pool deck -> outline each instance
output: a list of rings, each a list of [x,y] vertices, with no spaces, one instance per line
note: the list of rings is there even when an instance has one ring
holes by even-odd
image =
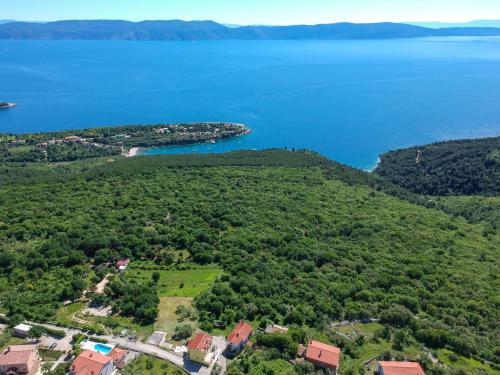
[[[115,346],[114,344],[105,343],[99,343],[88,340],[82,342],[80,346],[84,350],[88,350],[100,353],[100,354],[107,355],[110,353]],[[110,348],[108,351],[98,349],[99,346],[104,346]]]

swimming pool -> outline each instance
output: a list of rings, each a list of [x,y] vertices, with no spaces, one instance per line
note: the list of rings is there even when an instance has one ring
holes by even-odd
[[[111,344],[107,344],[99,343],[92,341],[86,340],[80,345],[83,350],[88,350],[96,352],[104,355],[108,355],[111,352],[115,345]]]
[[[109,352],[111,352],[113,348],[109,346],[100,343],[96,343],[94,346],[94,349],[95,351],[105,355],[109,354]]]

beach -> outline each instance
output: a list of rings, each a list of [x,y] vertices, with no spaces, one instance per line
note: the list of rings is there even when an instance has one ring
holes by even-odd
[[[131,148],[126,156],[128,157],[132,157],[136,156],[140,153],[141,149],[142,148],[136,147],[132,148]]]

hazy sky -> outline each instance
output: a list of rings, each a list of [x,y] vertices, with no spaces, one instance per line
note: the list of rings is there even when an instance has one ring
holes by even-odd
[[[41,21],[67,19],[119,19],[136,20],[155,19],[214,20],[219,22],[241,24],[273,24],[326,23],[342,21],[365,22],[390,21],[436,21],[457,22],[478,19],[500,19],[500,0],[0,0],[0,19],[33,20]]]

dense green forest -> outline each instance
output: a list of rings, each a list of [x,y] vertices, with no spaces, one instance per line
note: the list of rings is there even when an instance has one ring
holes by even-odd
[[[379,175],[404,188],[419,194],[425,194],[438,196],[457,195],[500,195],[500,137],[471,140],[451,141],[393,151],[383,154],[379,164],[375,171]]]
[[[130,125],[126,126],[107,127],[28,134],[0,134],[0,161],[5,163],[34,162],[47,162],[51,163],[87,159],[106,156],[121,155],[125,150],[135,147],[164,147],[168,146],[209,142],[245,134],[250,131],[242,124],[222,123],[192,123],[187,124]]]
[[[289,339],[258,340],[261,350],[249,353],[233,364],[232,373],[266,373],[266,363],[270,362],[281,373],[307,373],[288,364],[290,350],[312,330],[328,341],[345,347],[343,361],[348,364],[356,355],[349,343],[334,335],[329,326],[333,321],[378,319],[388,329],[379,335],[392,337],[401,345],[412,342],[491,362],[495,366],[500,365],[499,338],[499,289],[500,236],[471,211],[467,221],[456,207],[460,202],[447,202],[446,207],[455,217],[437,209],[424,207],[428,199],[405,191],[380,178],[330,161],[316,154],[302,151],[271,150],[260,152],[237,152],[220,155],[162,156],[121,159],[111,163],[97,160],[57,166],[0,167],[0,306],[14,319],[52,320],[64,301],[79,298],[92,266],[125,257],[135,260],[155,260],[159,254],[186,252],[188,257],[171,264],[173,268],[191,264],[216,264],[225,271],[211,289],[196,298],[200,326],[207,330],[232,324],[242,318],[261,325],[271,321],[297,327]],[[140,286],[118,277],[107,288],[116,310],[148,322],[156,312],[155,280],[148,281],[150,293],[138,294]]]

